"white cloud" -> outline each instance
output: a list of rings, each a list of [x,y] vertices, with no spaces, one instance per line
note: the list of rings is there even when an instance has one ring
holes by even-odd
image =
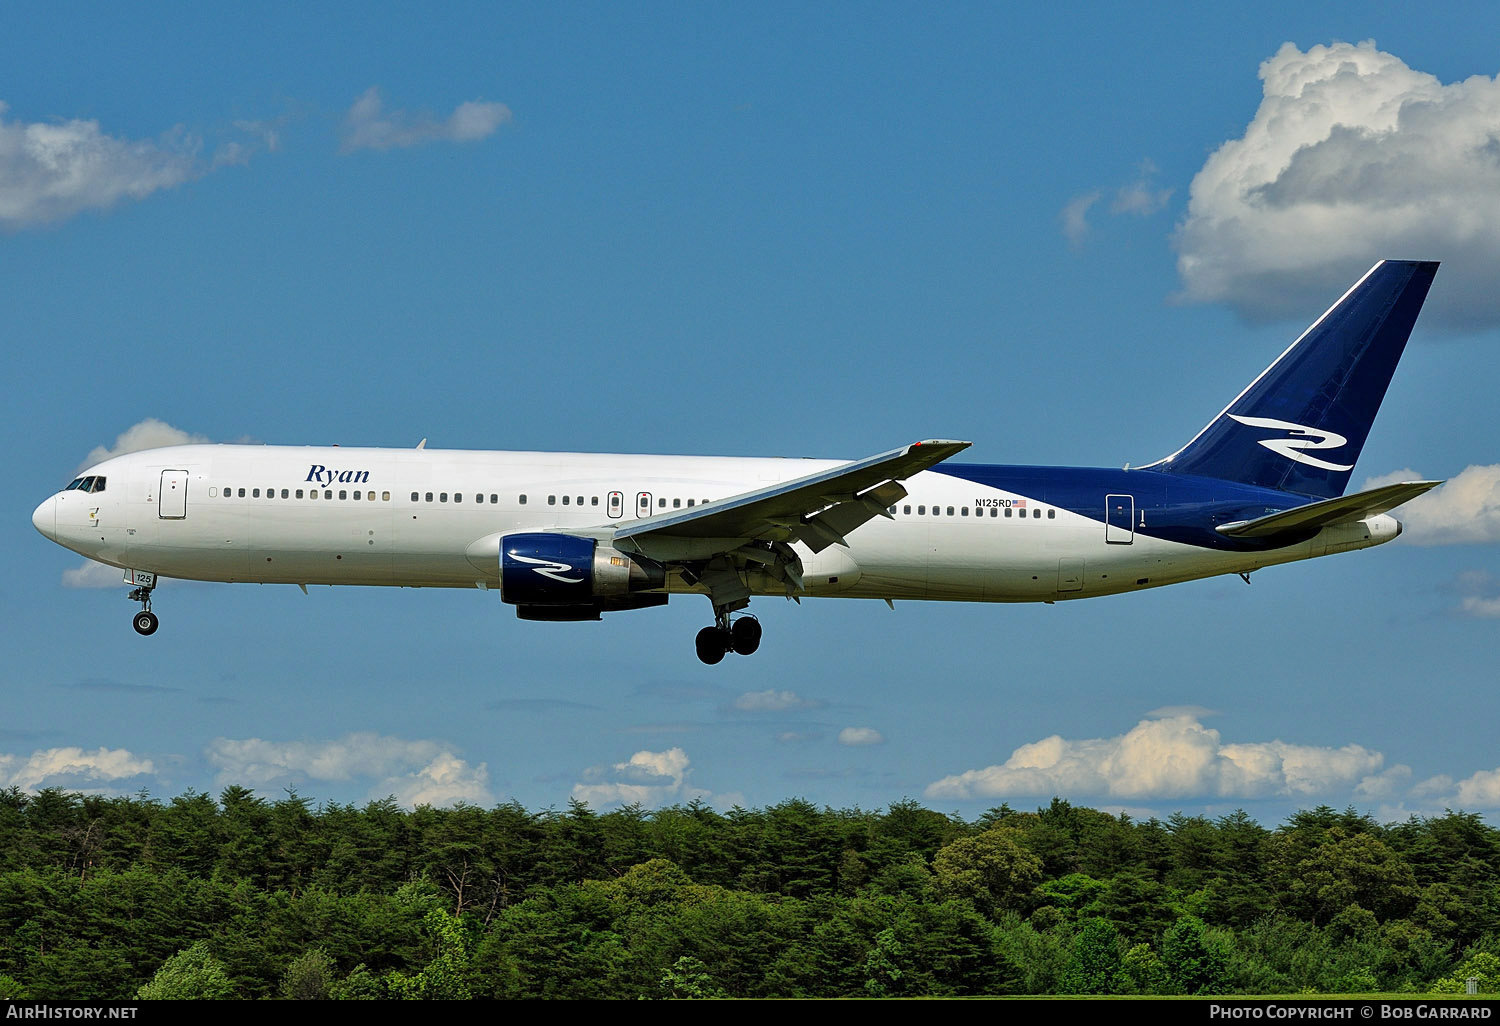
[[[488,787],[487,763],[471,766],[451,753],[445,751],[439,753],[426,765],[411,773],[386,779],[375,791],[380,795],[393,794],[402,805],[413,807],[420,805],[445,806],[463,802],[476,805],[490,805],[495,800]]]
[[[850,746],[861,746],[876,745],[884,743],[886,739],[879,731],[869,727],[851,727],[842,728],[838,735],[838,742],[843,745]]]
[[[754,712],[783,711],[791,709],[818,708],[822,703],[802,698],[792,691],[771,689],[763,691],[743,693],[734,700],[734,708],[741,711]]]
[[[1201,796],[1255,798],[1277,795],[1302,798],[1359,786],[1380,771],[1384,756],[1355,744],[1332,748],[1295,745],[1280,741],[1223,744],[1219,733],[1189,714],[1143,720],[1123,735],[1111,738],[1068,740],[1057,735],[1017,748],[1005,763],[950,776],[930,784],[925,793],[930,798],[1069,794],[1138,799]],[[1379,781],[1366,785],[1378,790]]]
[[[1500,805],[1500,769],[1477,772],[1459,783],[1452,803],[1457,807],[1466,809],[1479,808],[1494,808]]]
[[[1445,590],[1456,593],[1460,596],[1460,603],[1454,610],[1462,614],[1479,618],[1500,618],[1500,580],[1487,571],[1473,570],[1460,573]]]
[[[0,755],[0,786],[32,790],[47,786],[76,787],[83,783],[120,780],[156,772],[152,760],[136,756],[125,749],[107,749],[103,747],[89,751],[74,746],[37,751],[25,758],[15,755]]]
[[[118,568],[86,559],[81,565],[75,568],[62,571],[62,585],[68,588],[93,589],[121,587],[123,583],[123,572]]]
[[[504,103],[476,101],[461,103],[447,119],[440,119],[428,112],[385,111],[378,87],[372,86],[357,99],[346,114],[341,133],[341,151],[347,153],[360,149],[384,150],[442,141],[465,142],[483,139],[512,119],[512,113]]]
[[[1102,191],[1094,190],[1071,198],[1059,214],[1063,233],[1071,245],[1076,248],[1081,245],[1089,230],[1088,211],[1102,198]]]
[[[1500,324],[1500,295],[1493,287],[1491,270],[1500,259],[1500,80],[1480,75],[1446,85],[1368,42],[1314,46],[1304,53],[1288,42],[1260,66],[1264,98],[1243,135],[1220,146],[1191,182],[1188,210],[1175,235],[1183,299],[1228,303],[1250,318],[1301,317],[1326,305],[1380,257],[1445,260],[1423,320],[1462,328]]]
[[[1399,507],[1393,514],[1403,522],[1403,539],[1422,545],[1500,542],[1500,464],[1487,465],[1470,465],[1440,486]],[[1414,471],[1407,469],[1368,479],[1363,486],[1367,489],[1401,481],[1427,480]]]
[[[1111,206],[1111,213],[1117,214],[1126,213],[1142,216],[1150,215],[1164,208],[1173,193],[1172,189],[1155,189],[1152,179],[1159,169],[1148,158],[1139,165],[1137,178],[1119,189]]]
[[[110,458],[128,453],[166,446],[209,442],[206,437],[184,431],[153,417],[149,417],[128,428],[117,437],[112,447],[97,446],[89,453],[80,469],[85,469]]]
[[[426,740],[411,740],[371,733],[356,733],[329,740],[277,742],[256,738],[236,739],[218,738],[206,748],[207,759],[217,770],[218,786],[233,784],[261,787],[276,781],[374,779],[370,792],[373,797],[395,794],[404,804],[450,804],[459,800],[482,805],[491,802],[486,764],[470,766],[443,743]]]
[[[637,751],[627,761],[614,764],[613,771],[621,779],[606,780],[608,773],[597,768],[585,774],[590,780],[574,784],[572,797],[591,805],[626,804],[637,803],[647,806],[655,806],[689,797],[696,793],[685,788],[691,762],[683,749],[675,747],[662,752]]]
[[[1134,180],[1118,188],[1109,207],[1109,213],[1113,215],[1129,214],[1146,217],[1163,209],[1172,195],[1173,189],[1156,189],[1152,180],[1158,170],[1154,162],[1148,159],[1140,163]],[[1074,197],[1065,204],[1059,216],[1063,234],[1073,248],[1077,249],[1082,245],[1090,230],[1089,213],[1104,196],[1104,189],[1095,189]]]
[[[197,163],[198,139],[177,128],[156,141],[120,139],[103,133],[97,121],[80,119],[28,123],[3,117],[9,106],[0,101],[0,227],[17,228],[65,219],[87,209],[105,209],[122,199],[142,199],[154,192],[183,184],[201,174]]]

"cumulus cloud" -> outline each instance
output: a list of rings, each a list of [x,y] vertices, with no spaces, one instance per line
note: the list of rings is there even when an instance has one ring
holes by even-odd
[[[512,113],[505,104],[496,102],[470,101],[459,104],[445,120],[428,113],[385,109],[378,87],[372,86],[357,99],[346,114],[341,133],[341,151],[347,153],[362,149],[385,150],[437,142],[468,142],[485,138],[512,119]]]
[[[850,746],[861,746],[876,745],[884,743],[886,739],[879,731],[869,727],[851,727],[842,728],[838,735],[838,742],[843,745]]]
[[[1500,464],[1469,466],[1440,486],[1399,507],[1394,513],[1403,523],[1403,541],[1424,545],[1500,542]],[[1368,479],[1363,486],[1367,489],[1404,481],[1429,480],[1412,470],[1406,469]]]
[[[84,785],[123,780],[156,772],[152,760],[137,756],[124,749],[108,749],[103,747],[90,751],[77,747],[62,747],[36,751],[26,757],[15,755],[0,754],[0,787],[18,787],[28,791],[48,786],[77,787]]]
[[[1445,260],[1423,320],[1465,329],[1500,324],[1500,295],[1493,287],[1491,270],[1500,258],[1500,80],[1479,75],[1447,85],[1368,42],[1312,46],[1306,53],[1288,42],[1260,66],[1263,100],[1241,137],[1225,142],[1206,162],[1191,182],[1187,214],[1175,235],[1183,299],[1227,303],[1251,319],[1301,317],[1326,305],[1380,257]]]
[[[491,802],[486,763],[470,766],[443,743],[427,740],[411,740],[371,733],[352,733],[337,739],[283,742],[260,739],[216,739],[206,748],[206,758],[216,768],[219,787],[234,784],[262,787],[269,783],[306,780],[335,781],[371,778],[371,796],[394,794],[406,804],[450,804],[460,801],[483,805]]]
[[[166,446],[209,442],[206,437],[184,431],[153,417],[149,417],[124,430],[116,439],[113,446],[96,446],[88,455],[79,469],[85,469],[107,459],[128,453]]]
[[[107,134],[96,120],[76,119],[33,122],[7,118],[8,105],[0,101],[0,229],[14,230],[63,220],[89,209],[106,209],[123,200],[142,200],[153,193],[182,185],[221,167],[246,163],[258,151],[279,148],[274,124],[249,121],[234,122],[234,130],[245,138],[228,139],[218,145],[211,158],[202,159],[203,140],[179,125],[155,139],[126,139]]]
[[[9,106],[0,101],[0,225],[12,229],[64,219],[89,208],[108,208],[121,199],[141,199],[156,191],[180,185],[197,176],[198,139],[178,129],[154,141],[121,139],[104,133],[97,121],[78,119],[29,123],[4,117]]]
[[[934,781],[925,791],[929,798],[1071,794],[1140,799],[1208,796],[1239,799],[1279,796],[1305,797],[1319,795],[1333,788],[1350,789],[1381,771],[1383,755],[1353,744],[1338,748],[1303,746],[1284,742],[1224,743],[1218,733],[1189,714],[1143,720],[1122,736],[1071,741],[1056,735],[1017,748],[1005,763],[965,772]]]
[[[624,762],[613,764],[612,773],[596,768],[584,774],[588,779],[575,785],[572,790],[572,797],[590,804],[638,804],[655,806],[705,793],[687,789],[690,761],[683,749],[675,747],[662,752],[638,751]]]

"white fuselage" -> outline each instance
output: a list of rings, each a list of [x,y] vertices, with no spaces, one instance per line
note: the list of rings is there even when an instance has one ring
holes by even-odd
[[[41,504],[33,518],[39,530],[62,545],[107,564],[179,578],[227,582],[492,588],[499,582],[499,538],[518,531],[599,533],[635,520],[745,493],[837,466],[839,461],[815,460],[373,448],[189,445],[144,451],[113,458],[85,472],[104,481],[99,491],[64,490]],[[1399,534],[1399,524],[1387,514],[1329,528],[1295,544],[1252,552],[1216,550],[1123,531],[1048,502],[927,470],[904,482],[908,493],[888,518],[876,518],[817,554],[798,543],[806,595],[975,601],[1050,601],[1124,592],[1379,544]],[[785,584],[752,570],[747,582],[756,594],[784,594]],[[672,572],[665,580],[669,592],[702,590]]]

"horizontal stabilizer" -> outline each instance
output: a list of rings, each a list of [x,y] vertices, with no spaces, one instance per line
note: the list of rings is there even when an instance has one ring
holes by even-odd
[[[1321,501],[1254,519],[1222,525],[1216,528],[1219,533],[1237,538],[1268,538],[1284,534],[1299,534],[1337,524],[1354,522],[1389,511],[1439,485],[1442,481],[1419,481],[1399,483]]]

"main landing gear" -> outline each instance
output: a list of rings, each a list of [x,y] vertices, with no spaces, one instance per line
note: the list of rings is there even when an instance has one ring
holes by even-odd
[[[701,661],[710,665],[719,663],[729,651],[742,655],[750,655],[758,649],[762,636],[762,629],[757,619],[750,615],[742,616],[731,623],[728,612],[716,612],[716,624],[702,629],[696,636],[696,652]]]
[[[142,603],[142,609],[134,616],[133,625],[136,632],[144,637],[154,634],[160,624],[158,618],[150,609],[152,587],[141,586],[134,589],[126,596],[132,601],[138,601]]]

